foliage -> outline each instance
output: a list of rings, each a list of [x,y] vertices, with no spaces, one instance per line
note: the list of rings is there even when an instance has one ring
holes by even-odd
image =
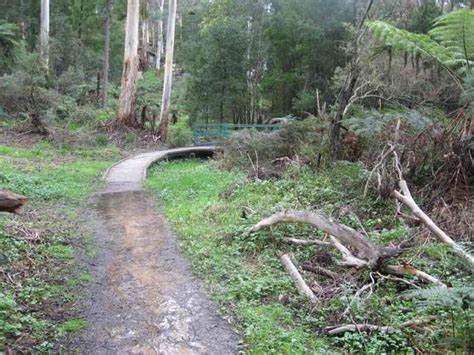
[[[172,148],[190,146],[193,142],[193,133],[191,129],[187,125],[185,121],[179,121],[175,124],[170,125],[168,134],[167,139],[167,145]]]
[[[433,28],[430,32],[430,35],[443,46],[449,50],[452,57],[446,64],[451,67],[461,67],[469,73],[471,73],[471,68],[474,64],[474,11],[467,9],[462,9],[442,16],[435,21]]]
[[[10,68],[13,63],[15,58],[14,49],[18,44],[16,31],[19,30],[15,24],[6,22],[0,19],[0,74],[4,73],[6,69]]]
[[[140,117],[142,111],[145,106],[147,114],[151,117],[159,117],[160,113],[160,108],[161,104],[160,97],[162,89],[163,84],[161,79],[157,77],[155,71],[149,70],[144,73],[142,79],[137,81],[137,117]]]
[[[395,50],[402,51],[407,51],[433,59],[449,67],[457,69],[462,73],[471,72],[471,67],[474,63],[474,12],[468,9],[461,9],[442,16],[436,20],[429,35],[417,33],[413,33],[396,27],[384,21],[373,21],[368,23],[369,29],[388,46]]]
[[[415,110],[406,110],[402,111],[398,110],[389,110],[380,112],[380,111],[373,109],[368,111],[363,111],[354,116],[346,119],[347,124],[350,129],[359,136],[370,139],[373,139],[377,136],[381,135],[389,125],[395,125],[399,120],[403,126],[403,134],[415,133],[415,134],[433,124],[433,120],[425,113]]]
[[[327,129],[326,124],[321,118],[310,117],[302,121],[292,120],[284,125],[278,130],[270,132],[251,130],[244,130],[233,134],[224,145],[224,155],[221,162],[222,166],[228,169],[233,168],[239,168],[245,170],[252,170],[251,174],[261,178],[279,177],[286,167],[285,158],[294,158],[302,163],[306,163],[313,167],[323,163],[327,154],[327,142],[324,133]],[[279,163],[279,158],[284,159]]]

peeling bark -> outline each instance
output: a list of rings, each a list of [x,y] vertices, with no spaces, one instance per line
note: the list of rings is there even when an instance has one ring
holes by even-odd
[[[139,0],[128,0],[126,27],[126,32],[124,58],[124,65],[119,102],[118,121],[127,126],[134,127],[137,125],[136,114],[136,83],[138,75],[138,66],[139,62],[138,53],[139,21]]]

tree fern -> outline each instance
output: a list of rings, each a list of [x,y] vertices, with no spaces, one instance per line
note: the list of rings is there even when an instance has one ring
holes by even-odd
[[[14,50],[18,43],[16,39],[17,25],[0,20],[0,74],[2,74],[5,70],[11,66],[15,58]]]
[[[474,12],[469,9],[462,9],[440,17],[435,21],[433,29],[429,32],[432,37],[451,52],[453,59],[445,64],[458,67],[466,69],[470,71],[474,61]]]
[[[411,53],[433,58],[442,63],[444,63],[452,59],[452,53],[447,49],[432,39],[429,35],[414,33],[398,28],[384,21],[373,21],[368,23],[369,28],[377,37],[383,41],[385,45],[390,46],[393,50],[406,51]]]
[[[16,38],[17,25],[11,23],[0,21],[0,48],[1,48],[5,51],[11,50],[17,43]]]
[[[394,50],[406,51],[426,57],[432,58],[446,66],[456,69],[461,73],[469,72],[474,64],[474,12],[468,9],[462,9],[439,17],[435,22],[433,28],[428,35],[424,34],[413,33],[396,27],[384,21],[374,21],[367,23],[371,32]]]

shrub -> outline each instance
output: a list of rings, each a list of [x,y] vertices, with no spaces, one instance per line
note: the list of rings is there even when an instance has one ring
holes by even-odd
[[[174,125],[170,125],[167,139],[167,143],[171,148],[182,147],[190,145],[193,143],[193,134],[191,129],[183,122],[179,122]]]
[[[91,123],[95,121],[96,116],[96,112],[94,108],[88,105],[84,106],[81,106],[72,114],[71,119],[73,122],[80,123]]]
[[[313,117],[302,121],[294,120],[283,126],[280,130],[272,132],[264,132],[252,130],[246,130],[237,132],[232,135],[226,143],[224,147],[224,154],[220,164],[225,168],[230,169],[235,167],[247,170],[253,170],[259,178],[279,176],[286,166],[284,159],[278,161],[278,158],[286,158],[295,159],[303,163],[307,163],[311,165],[319,163],[327,154],[327,141],[324,134],[325,126],[320,120]]]

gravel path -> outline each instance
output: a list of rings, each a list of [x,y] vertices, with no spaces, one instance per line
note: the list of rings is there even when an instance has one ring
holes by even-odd
[[[218,315],[216,304],[210,301],[201,282],[192,276],[189,264],[178,252],[175,238],[161,213],[157,210],[153,197],[141,190],[147,167],[157,160],[185,155],[212,155],[213,147],[199,147],[156,152],[144,154],[119,162],[108,171],[105,177],[107,183],[104,191],[93,197],[93,207],[88,218],[93,225],[94,237],[98,250],[92,268],[95,281],[90,284],[81,306],[83,315],[90,323],[89,328],[72,341],[71,346],[84,354],[234,354],[239,351],[239,338],[228,323]]]

